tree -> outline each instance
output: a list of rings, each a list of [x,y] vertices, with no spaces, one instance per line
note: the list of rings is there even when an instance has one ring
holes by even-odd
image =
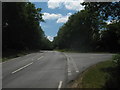
[[[112,35],[113,31],[114,30],[110,30],[111,26],[110,28],[106,23],[108,19],[109,20],[119,22],[120,18],[119,11],[120,13],[120,2],[110,2],[106,3],[94,2],[85,2],[81,4],[85,6],[85,10],[82,10],[70,16],[68,21],[59,29],[57,37],[55,37],[54,42],[54,44],[57,48],[62,49],[69,49],[83,51],[97,51],[102,49],[100,48],[104,48],[106,47],[104,42],[109,39],[110,42],[110,38],[114,37],[114,39],[118,39],[119,38],[114,36],[116,35]],[[108,37],[107,39],[103,38],[101,38],[101,36]],[[112,50],[116,47],[114,45],[114,48],[108,48]],[[109,30],[109,34],[108,32]],[[116,42],[115,44],[117,44]],[[108,50],[107,48],[106,50]],[[116,25],[115,26],[116,28]]]
[[[102,49],[110,52],[119,52],[120,50],[120,22],[116,22],[116,23],[109,24],[107,27],[107,30],[102,31],[101,34],[101,45]]]
[[[44,33],[40,25],[40,22],[45,21],[42,18],[41,8],[35,8],[35,5],[29,2],[3,2],[2,5],[3,17],[2,18],[3,25],[2,23],[3,31],[2,33],[3,37],[3,56],[5,52],[18,51],[29,50],[42,49],[45,43],[42,42],[43,38],[45,38]]]

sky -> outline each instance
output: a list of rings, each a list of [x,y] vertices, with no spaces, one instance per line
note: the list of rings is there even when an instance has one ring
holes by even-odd
[[[74,14],[74,13],[79,11],[85,8],[81,5],[79,4],[84,1],[80,0],[58,0],[54,1],[56,0],[49,0],[45,2],[33,2],[34,0],[33,1],[29,0],[34,4],[35,4],[35,7],[38,8],[42,8],[42,9],[41,13],[45,14],[43,16],[43,20],[44,18],[45,22],[41,22],[40,25],[45,33],[46,37],[51,41],[54,39],[52,38],[56,36],[59,29],[64,23],[66,23],[70,15]]]

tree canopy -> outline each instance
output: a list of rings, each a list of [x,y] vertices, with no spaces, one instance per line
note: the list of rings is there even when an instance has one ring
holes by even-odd
[[[120,51],[120,42],[119,44],[120,38],[119,36],[120,32],[120,2],[85,2],[81,4],[85,6],[85,9],[78,12],[70,16],[68,21],[60,28],[58,32],[57,37],[54,38],[54,47],[55,47],[59,49],[66,49],[82,51],[106,51],[115,52]],[[105,23],[109,21],[107,20],[111,21],[111,24],[107,25],[109,24]]]
[[[35,5],[29,2],[3,2],[2,5],[2,20],[3,24],[2,25],[3,29],[2,33],[3,37],[3,54],[9,50],[29,50],[42,49],[50,47],[47,43],[50,43],[50,41],[46,38],[42,29],[40,25],[40,22],[45,21],[42,18],[41,8],[36,8]],[[43,39],[47,41],[45,41],[43,43]]]

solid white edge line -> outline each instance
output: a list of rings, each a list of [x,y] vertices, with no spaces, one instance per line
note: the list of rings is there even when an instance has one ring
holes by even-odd
[[[70,69],[70,57],[69,59],[68,55],[64,54],[66,56],[67,60],[67,64],[68,68],[67,67],[68,76],[71,76],[72,74],[71,70]]]
[[[76,72],[79,72],[79,69],[78,69],[76,64],[72,57],[71,56],[71,60],[74,68]]]
[[[33,64],[33,63],[34,62],[30,63],[14,71],[11,73],[13,74],[29,66]]]
[[[69,62],[70,64],[70,57],[69,59],[68,55],[66,55],[67,59],[67,63],[68,69],[68,76],[72,75],[70,68]]]
[[[62,83],[64,82],[60,81],[58,86],[58,90],[60,90],[62,86]]]
[[[79,71],[76,64],[73,59],[72,57],[68,57],[69,56],[65,54],[65,55],[67,59],[68,72],[68,76],[72,75],[71,71],[69,67],[70,59],[71,58],[72,63],[74,68],[77,74],[78,72],[79,74]]]

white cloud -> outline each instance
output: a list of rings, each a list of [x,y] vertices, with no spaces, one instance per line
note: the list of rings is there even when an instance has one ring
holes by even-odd
[[[62,0],[56,0],[58,1],[52,0],[48,0],[48,8],[54,9],[60,7],[61,5],[61,1],[64,1]]]
[[[56,20],[56,23],[63,23],[67,22],[70,15],[72,15],[72,13],[67,13],[67,15],[65,16],[61,15],[63,14],[59,14],[51,13],[52,14],[48,13],[42,13],[44,14],[43,17],[44,20],[52,20],[50,19],[55,20]]]
[[[57,21],[57,23],[63,23],[67,22],[70,15],[72,15],[72,13],[68,13],[66,16],[60,17]]]
[[[59,18],[57,21],[57,23],[63,23],[67,22],[68,18],[69,17],[61,17],[63,18]]]
[[[43,17],[44,20],[49,19],[57,19],[61,17],[63,15],[59,14],[56,14],[52,13],[54,14],[46,13],[42,13],[44,14]]]
[[[53,37],[51,36],[47,36],[47,38],[51,41],[53,41]]]
[[[85,8],[81,5],[79,4],[83,2],[83,0],[55,0],[57,1],[53,0],[49,0],[48,3],[48,8],[55,9],[55,8],[59,8],[63,5],[66,9],[70,10],[74,10],[78,11],[83,9]]]
[[[84,8],[81,4],[80,6],[80,1],[78,0],[79,1],[66,2],[65,2],[64,6],[65,4],[66,9],[70,10],[74,10],[78,11],[84,9]]]

